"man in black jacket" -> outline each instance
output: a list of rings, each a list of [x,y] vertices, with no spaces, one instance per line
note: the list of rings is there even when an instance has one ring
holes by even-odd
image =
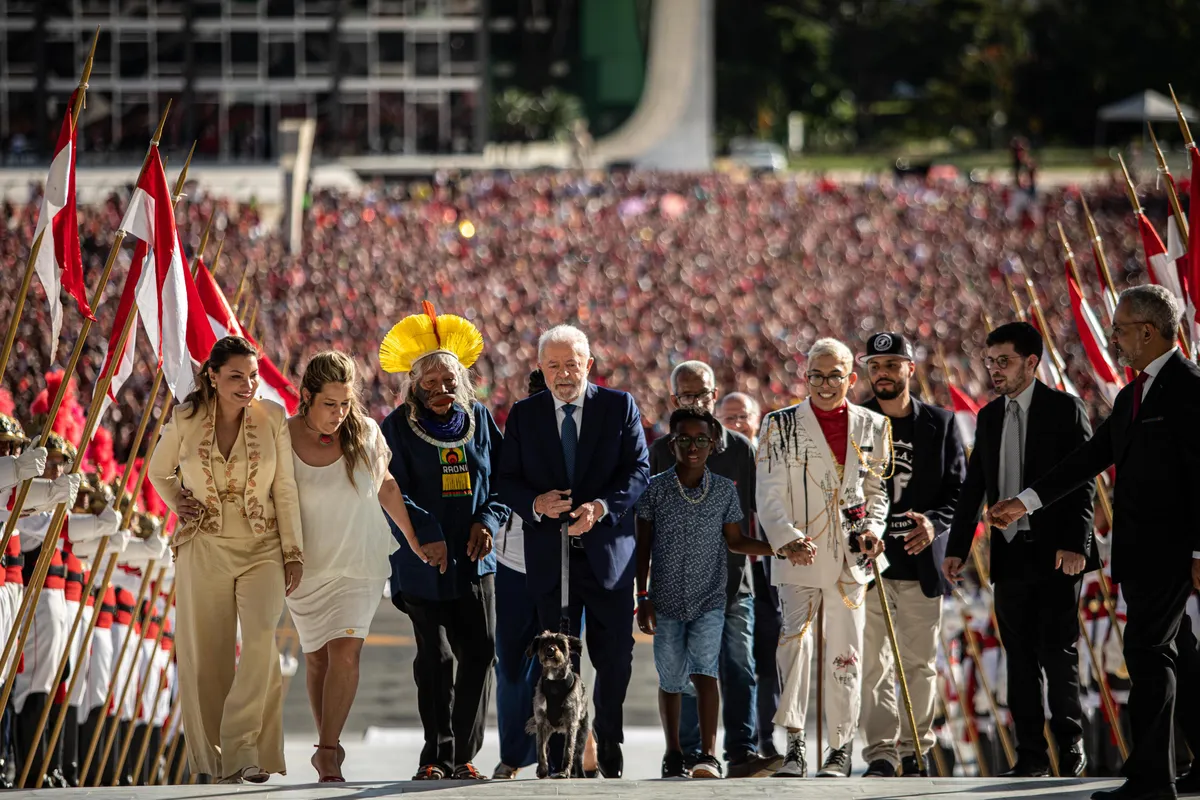
[[[918,730],[921,752],[927,754],[936,743],[933,728],[937,676],[936,662],[943,595],[949,590],[940,569],[947,542],[947,534],[967,467],[964,449],[952,412],[910,398],[909,383],[915,368],[913,346],[901,333],[881,332],[870,338],[866,355],[859,359],[865,365],[875,397],[863,405],[888,417],[892,425],[895,462],[888,486],[891,505],[885,554],[889,565],[882,574]],[[912,731],[898,708],[894,659],[876,586],[867,594],[864,658],[862,728],[866,743],[867,777],[892,777],[899,768],[904,776],[919,775]]]
[[[1043,732],[1045,725],[1043,697],[1049,701],[1051,733],[1058,748],[1060,775],[1079,776],[1087,763],[1082,744],[1082,714],[1076,645],[1079,638],[1078,609],[1082,573],[1099,565],[1093,534],[1093,484],[1081,481],[1053,507],[1021,524],[991,531],[990,573],[1000,637],[1007,655],[1008,703],[1016,729],[1018,762],[1002,777],[1041,777],[1049,775],[1048,745]],[[1092,435],[1087,413],[1080,399],[1050,388],[1034,377],[1044,349],[1041,334],[1029,323],[1015,322],[1000,326],[988,335],[986,365],[998,398],[979,411],[974,449],[951,531],[943,570],[948,580],[956,581],[969,555],[982,506],[1013,495],[1045,474]]]
[[[1178,302],[1164,287],[1145,285],[1123,291],[1114,318],[1112,340],[1121,364],[1139,371],[1138,378],[1119,393],[1111,414],[1092,439],[1047,473],[1027,479],[1028,490],[995,506],[990,514],[993,524],[1014,528],[1027,514],[1033,525],[1055,512],[1069,495],[1111,465],[1116,466],[1112,552],[1113,579],[1120,583],[1127,607],[1124,653],[1132,684],[1129,701],[1133,748],[1122,770],[1127,782],[1116,790],[1094,792],[1096,800],[1169,800],[1179,794],[1200,793],[1200,771],[1194,762],[1188,775],[1175,781],[1173,714],[1181,723],[1194,755],[1200,753],[1200,652],[1184,609],[1193,588],[1200,589],[1200,529],[1191,518],[1190,502],[1200,485],[1200,369],[1173,346],[1182,311]]]

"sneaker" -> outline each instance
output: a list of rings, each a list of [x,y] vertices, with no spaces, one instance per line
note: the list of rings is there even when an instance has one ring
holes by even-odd
[[[802,733],[789,733],[787,737],[787,752],[784,758],[784,762],[773,775],[778,778],[802,778],[807,777],[807,766],[805,742]]]
[[[690,773],[685,764],[685,759],[683,753],[679,751],[670,751],[665,754],[662,762],[661,777],[665,779],[670,778],[691,778]]]
[[[901,775],[904,777],[921,777],[921,772],[918,766],[918,762],[915,755],[909,755],[902,758],[901,769]],[[928,760],[926,760],[926,766],[928,769]]]
[[[773,758],[764,756],[754,753],[750,753],[735,761],[728,762],[727,773],[729,778],[739,778],[766,777],[772,774],[782,766],[784,757],[777,755]]]
[[[691,771],[692,777],[698,779],[719,779],[723,777],[721,764],[714,756],[703,754],[696,759],[696,762]]]
[[[851,752],[851,744],[847,743],[840,748],[830,750],[820,771],[816,772],[816,777],[835,777],[846,778],[850,776],[852,763]]]
[[[871,761],[863,777],[876,778],[890,778],[896,776],[896,768],[891,762],[885,759],[879,759]]]
[[[519,768],[508,766],[502,762],[497,764],[492,775],[492,780],[504,780],[515,779],[519,772]]]

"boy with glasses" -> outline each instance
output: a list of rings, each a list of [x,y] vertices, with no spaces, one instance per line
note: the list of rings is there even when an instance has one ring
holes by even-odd
[[[674,466],[652,477],[637,506],[637,619],[640,630],[654,637],[655,662],[660,682],[660,714],[667,742],[661,777],[689,777],[680,742],[680,716],[682,695],[690,679],[696,690],[699,712],[700,754],[690,772],[690,777],[719,778],[723,774],[715,753],[719,697],[717,685],[726,607],[726,551],[767,557],[774,554],[769,544],[746,536],[739,524],[743,516],[735,482],[712,473],[706,464],[722,429],[710,412],[681,407],[670,418],[670,443],[676,459]]]

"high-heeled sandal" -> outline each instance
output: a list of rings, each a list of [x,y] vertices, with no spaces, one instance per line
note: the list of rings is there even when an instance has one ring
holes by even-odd
[[[313,758],[309,762],[317,771],[319,776],[318,783],[345,783],[345,777],[322,774],[321,770],[315,765],[315,759],[318,754],[314,754]],[[338,766],[340,771],[341,764],[344,759],[344,751],[339,744],[334,746],[317,744],[313,747],[318,750],[328,750],[338,752]]]

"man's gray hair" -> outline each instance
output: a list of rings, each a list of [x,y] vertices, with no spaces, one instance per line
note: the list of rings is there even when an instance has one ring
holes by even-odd
[[[835,357],[841,365],[845,367],[848,372],[852,372],[854,368],[854,355],[847,345],[834,338],[822,338],[813,343],[807,355],[807,359],[810,364],[818,357],[827,356]]]
[[[550,344],[566,344],[571,346],[576,354],[581,354],[586,362],[590,357],[590,346],[588,338],[580,329],[571,325],[563,324],[551,328],[542,334],[538,342],[538,360],[542,359],[545,347]]]
[[[1172,292],[1162,286],[1149,284],[1127,288],[1119,295],[1119,302],[1126,305],[1134,319],[1151,323],[1166,340],[1174,341],[1183,312],[1182,305]]]
[[[715,388],[715,374],[711,366],[701,361],[695,360],[690,360],[678,364],[672,371],[670,378],[670,386],[672,394],[678,394],[678,381],[680,377],[685,375],[699,377],[705,380]]]
[[[720,403],[720,407],[723,408],[725,404],[731,401],[741,401],[744,405],[748,414],[757,416],[761,416],[761,407],[757,400],[747,394],[740,392],[734,392],[723,396]]]

